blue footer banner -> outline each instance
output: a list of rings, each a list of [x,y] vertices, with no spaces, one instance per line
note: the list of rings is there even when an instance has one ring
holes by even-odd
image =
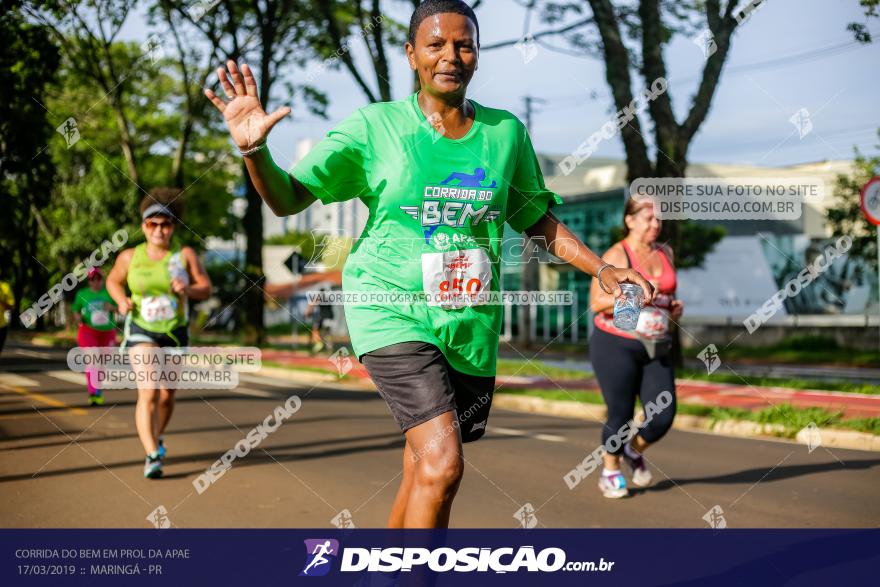
[[[343,586],[588,585],[714,585],[819,585],[837,587],[848,581],[877,585],[880,571],[880,530],[633,530],[477,529],[440,531],[261,529],[71,530],[0,530],[1,586],[79,585],[242,585],[250,587],[294,585]]]

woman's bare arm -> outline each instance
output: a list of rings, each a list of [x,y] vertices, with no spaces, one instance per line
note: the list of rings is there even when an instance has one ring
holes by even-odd
[[[276,216],[286,216],[299,213],[317,200],[308,189],[294,177],[279,167],[274,161],[267,147],[252,154],[244,156],[245,164],[252,182],[257,191]]]
[[[528,236],[545,238],[549,252],[578,269],[589,275],[596,276],[599,270],[605,263],[548,210],[538,222],[525,231]],[[620,295],[619,284],[623,282],[632,283],[640,286],[645,293],[645,303],[650,302],[654,295],[654,288],[637,272],[630,268],[621,268],[614,266],[605,270],[602,274],[602,280],[606,287],[612,291],[612,299]],[[597,282],[593,289],[600,289]]]
[[[614,296],[603,291],[594,277],[590,291],[590,302],[591,310],[595,313],[605,312],[612,309],[615,301]],[[628,264],[625,252],[620,244],[615,244],[605,252],[602,258],[604,262],[608,263],[614,266],[625,266]]]

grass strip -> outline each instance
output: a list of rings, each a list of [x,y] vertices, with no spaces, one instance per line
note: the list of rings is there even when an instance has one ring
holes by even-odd
[[[782,424],[785,430],[775,434],[788,438],[794,438],[798,432],[812,422],[819,428],[847,429],[874,434],[880,434],[880,418],[860,418],[844,419],[841,412],[832,412],[819,408],[798,408],[786,403],[756,411],[751,411],[738,408],[727,408],[680,403],[677,407],[677,413],[711,418],[713,424],[726,420],[750,421],[762,424]],[[601,393],[592,391],[565,391],[557,389],[522,389],[508,390],[504,389],[498,392],[502,394],[535,397],[550,400],[574,401],[591,404],[604,404]]]

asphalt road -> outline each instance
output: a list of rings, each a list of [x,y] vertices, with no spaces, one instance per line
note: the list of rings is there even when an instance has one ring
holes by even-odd
[[[161,505],[174,527],[330,527],[344,509],[356,527],[383,527],[399,481],[403,442],[383,401],[373,392],[321,387],[247,375],[236,390],[219,391],[180,390],[176,412],[166,436],[168,452],[164,479],[152,481],[142,478],[143,453],[133,423],[135,391],[108,391],[106,406],[88,408],[83,377],[66,370],[63,351],[7,344],[0,363],[0,527],[151,527],[147,517]],[[465,448],[466,472],[451,518],[453,527],[518,527],[521,508],[534,513],[524,519],[541,527],[707,527],[706,514],[718,505],[727,527],[877,527],[880,523],[880,453],[817,448],[811,453],[806,446],[783,442],[731,438],[674,430],[648,454],[657,483],[625,500],[605,500],[596,488],[596,471],[571,491],[562,478],[599,445],[600,424],[493,409],[487,436]],[[197,493],[192,481],[292,395],[302,398],[302,408],[202,494]]]

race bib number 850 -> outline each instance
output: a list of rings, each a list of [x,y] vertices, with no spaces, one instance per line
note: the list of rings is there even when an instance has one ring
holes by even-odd
[[[492,275],[491,263],[484,248],[471,249],[422,254],[423,287],[428,299],[428,305],[454,309],[486,303],[485,297],[490,290]]]

